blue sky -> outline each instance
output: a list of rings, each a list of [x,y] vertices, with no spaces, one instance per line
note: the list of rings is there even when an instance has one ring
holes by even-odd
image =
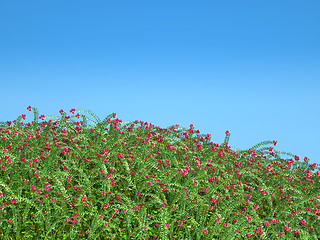
[[[33,113],[27,110],[27,106],[38,107],[39,114],[60,116],[59,110],[69,111],[73,108],[90,110],[102,120],[111,113],[117,113],[116,117],[125,121],[141,120],[164,128],[177,124],[188,129],[191,123],[202,134],[211,134],[211,142],[223,144],[226,130],[230,132],[229,146],[245,150],[263,141],[279,141],[274,150],[292,153],[300,157],[300,163],[306,157],[310,158],[309,164],[315,163],[320,164],[320,149],[319,145],[320,67],[319,1],[161,1],[55,1],[3,1],[0,5],[0,20],[1,32],[0,45],[1,121],[13,121],[21,114],[27,114],[26,122],[33,121]],[[284,154],[283,158],[292,158]]]

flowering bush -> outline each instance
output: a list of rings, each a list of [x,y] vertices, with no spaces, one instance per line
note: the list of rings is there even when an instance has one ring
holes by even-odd
[[[23,114],[14,121],[15,127],[9,122],[0,125],[0,158],[1,162],[0,181],[0,237],[8,239],[44,239],[190,239],[318,239],[320,235],[319,219],[319,171],[314,174],[310,170],[314,170],[315,165],[308,165],[305,170],[298,165],[298,157],[288,153],[277,153],[272,146],[257,150],[259,146],[271,143],[275,146],[277,142],[266,141],[248,150],[235,152],[228,145],[230,134],[227,130],[223,145],[209,142],[211,135],[196,134],[191,123],[190,129],[179,130],[179,124],[165,129],[140,121],[140,127],[133,128],[139,121],[132,122],[120,128],[122,121],[118,119],[111,120],[111,114],[91,127],[87,127],[87,117],[83,115],[69,116],[61,109],[61,120],[38,123],[38,118],[44,120],[44,115],[39,116],[36,108],[29,107],[29,111],[34,110],[34,122],[25,124],[18,121],[27,117]],[[296,160],[279,158],[278,154],[292,155]],[[82,117],[84,121],[72,122],[73,117]],[[75,113],[75,108],[69,112]]]

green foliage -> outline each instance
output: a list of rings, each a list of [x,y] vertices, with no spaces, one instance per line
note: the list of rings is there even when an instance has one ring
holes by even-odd
[[[96,123],[81,113],[70,117],[64,111],[60,111],[61,117],[55,122],[38,122],[39,114],[36,108],[32,108],[34,112],[34,122],[26,124],[19,123],[23,116],[19,116],[12,126],[4,122],[0,122],[0,159],[4,170],[0,172],[0,238],[9,239],[15,234],[15,239],[156,239],[210,239],[318,239],[320,234],[318,217],[320,212],[315,214],[314,210],[319,207],[319,173],[311,175],[314,165],[295,162],[290,159],[280,159],[279,154],[286,154],[296,158],[293,154],[274,151],[267,147],[257,150],[261,146],[276,142],[268,141],[262,142],[247,150],[232,151],[228,145],[230,133],[226,131],[226,137],[222,145],[209,143],[210,135],[196,134],[192,127],[187,129],[173,125],[165,129],[142,125],[137,128],[133,128],[139,121],[129,122],[125,127],[110,118],[115,117],[112,113],[102,121],[89,111],[79,110],[90,114],[95,118]],[[77,122],[72,119],[81,117],[83,121]],[[86,125],[89,120],[94,126]]]

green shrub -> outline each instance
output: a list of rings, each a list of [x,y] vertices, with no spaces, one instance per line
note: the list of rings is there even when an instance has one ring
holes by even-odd
[[[122,120],[117,119],[111,120],[111,114],[102,121],[89,111],[85,111],[95,117],[98,121],[93,127],[87,126],[87,117],[81,114],[70,117],[61,109],[61,118],[55,122],[51,120],[39,123],[38,118],[43,120],[45,116],[39,116],[37,109],[29,107],[29,111],[34,110],[34,122],[25,124],[19,121],[27,115],[22,114],[14,122],[15,126],[2,122],[0,126],[0,233],[1,239],[258,239],[318,239],[320,235],[319,220],[319,171],[315,174],[309,170],[314,170],[314,165],[298,165],[298,157],[288,153],[273,151],[273,147],[267,147],[257,150],[260,146],[272,143],[276,145],[276,141],[263,142],[248,150],[235,152],[228,145],[230,133],[226,131],[226,137],[222,145],[210,142],[210,135],[198,134],[193,129],[193,124],[187,129],[174,125],[165,129],[141,122],[139,127],[134,128],[139,122],[133,122],[121,127]],[[288,154],[296,159],[281,159],[278,154]],[[74,117],[82,117],[83,121],[73,122]],[[75,108],[69,112],[75,113]]]

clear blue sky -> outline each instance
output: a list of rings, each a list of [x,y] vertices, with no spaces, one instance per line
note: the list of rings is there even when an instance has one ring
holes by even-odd
[[[27,114],[26,122],[33,121],[33,113],[25,109],[30,105],[38,108],[39,114],[61,116],[58,110],[62,109],[69,112],[71,108],[90,110],[102,119],[112,113],[117,113],[117,118],[127,121],[141,120],[164,128],[177,124],[186,128],[193,124],[195,130],[200,130],[200,134],[211,134],[211,142],[222,144],[227,130],[231,133],[229,145],[241,149],[248,149],[261,141],[278,140],[277,146],[269,145],[277,150],[291,153],[300,157],[300,163],[306,157],[310,158],[310,163],[320,163],[320,147],[319,143],[320,129],[320,67],[319,1],[252,1],[185,1],[86,1],[80,0],[24,1],[1,1],[0,6],[0,88],[1,102],[0,121],[13,121],[21,114]],[[292,158],[284,154],[283,158]]]

